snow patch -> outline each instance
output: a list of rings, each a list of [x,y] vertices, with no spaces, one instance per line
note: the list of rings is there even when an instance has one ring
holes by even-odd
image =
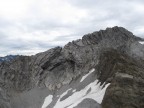
[[[81,82],[92,73],[96,70],[94,68],[90,70],[88,74],[84,75],[80,81]]]
[[[139,41],[140,44],[144,44],[144,41]]]
[[[102,84],[102,86],[101,87],[99,82],[98,84],[98,80],[95,80],[95,81],[86,86],[85,88],[79,91],[74,93],[66,99],[62,101],[60,101],[60,98],[59,98],[57,102],[53,108],[66,108],[64,107],[68,108],[72,108],[76,106],[85,99],[90,98],[94,100],[100,104],[101,104],[102,101],[106,90],[107,88],[110,84],[110,83],[105,85],[104,89]],[[86,95],[87,91],[91,88],[91,91],[87,94]],[[62,97],[64,95],[62,94],[60,97]]]
[[[76,92],[76,89],[75,89],[71,92]]]
[[[42,106],[42,108],[46,108],[52,101],[53,96],[51,95],[50,95],[46,97],[44,102]]]

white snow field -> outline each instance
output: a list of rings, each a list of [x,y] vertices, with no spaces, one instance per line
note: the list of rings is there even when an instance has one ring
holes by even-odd
[[[42,108],[46,108],[52,101],[53,96],[51,95],[50,95],[46,97],[44,102],[42,106]]]
[[[83,89],[79,90],[81,91],[76,91],[76,89],[73,89],[71,88],[65,91],[64,93],[59,96],[57,97],[59,97],[56,103],[53,108],[73,108],[75,107],[85,99],[92,99],[96,101],[97,103],[101,104],[102,101],[105,94],[105,92],[107,88],[110,84],[111,83],[109,83],[105,85],[105,82],[104,84],[100,86],[101,82],[100,84],[99,80],[96,79],[96,80],[92,82]],[[49,95],[49,96],[45,98],[44,105],[43,103],[42,108],[46,108],[52,101],[53,96],[51,95]],[[88,74],[84,75],[81,79],[80,82],[84,81],[85,79],[86,78],[96,70],[94,68],[90,70]],[[67,93],[71,90],[73,94],[66,98],[67,99],[61,100],[64,96],[68,95],[69,94]]]
[[[103,84],[101,87],[99,82],[98,84],[98,80],[95,80],[95,81],[86,86],[85,88],[79,91],[74,93],[70,96],[64,100],[62,101],[59,100],[65,95],[62,94],[53,108],[63,108],[67,107],[68,108],[72,108],[76,106],[85,99],[89,98],[94,100],[100,104],[101,104],[102,101],[106,90],[107,88],[110,84],[106,84],[104,88],[102,90]],[[87,95],[87,92],[90,88],[91,90]]]

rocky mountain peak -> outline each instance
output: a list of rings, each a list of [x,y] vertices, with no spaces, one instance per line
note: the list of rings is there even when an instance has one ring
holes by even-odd
[[[37,54],[33,56],[22,56],[18,57],[10,62],[5,62],[0,64],[0,108],[67,108],[89,108],[87,107],[94,108],[144,108],[143,96],[144,74],[144,45],[138,41],[142,41],[142,39],[133,35],[133,34],[124,28],[115,26],[117,27],[110,28],[89,34],[83,36],[82,39],[70,42],[63,47],[56,47],[49,50],[45,52]],[[78,101],[76,97],[78,97]]]
[[[115,41],[125,42],[129,40],[141,40],[140,38],[135,36],[130,32],[124,28],[122,27],[118,27],[116,26],[112,28],[108,28],[105,30],[99,30],[101,31],[91,33],[83,36],[82,40],[84,44],[97,44],[101,42],[102,41],[108,41],[108,40],[112,42]]]

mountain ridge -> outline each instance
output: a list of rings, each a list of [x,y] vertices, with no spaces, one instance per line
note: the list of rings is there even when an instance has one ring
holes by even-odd
[[[89,84],[96,80],[100,83],[100,87],[104,87],[110,83],[109,87],[108,87],[104,96],[104,100],[99,104],[92,101],[88,100],[84,103],[88,104],[93,103],[91,108],[99,107],[106,108],[122,108],[120,107],[127,108],[136,108],[134,107],[142,108],[144,105],[143,101],[142,103],[143,98],[138,97],[143,94],[143,90],[144,78],[144,70],[143,66],[144,62],[144,45],[138,42],[144,39],[134,36],[132,33],[121,27],[117,27],[110,28],[89,34],[83,36],[83,38],[75,41],[70,42],[63,47],[56,47],[42,53],[39,53],[33,56],[21,56],[9,62],[4,62],[0,64],[0,79],[1,95],[0,108],[41,108],[46,94],[52,95],[53,98],[51,103],[46,108],[53,108],[59,100],[57,96],[70,89],[75,90],[76,88],[76,92],[80,91]],[[80,82],[81,77],[89,72],[90,69],[95,69],[93,76],[89,75],[83,82]],[[67,96],[72,95],[72,91],[70,90],[67,95],[64,100],[65,100],[71,96]],[[121,97],[121,92],[128,97]],[[123,85],[127,85],[130,87],[128,89]],[[39,100],[36,96],[42,97]],[[75,108],[80,108],[81,105],[79,105]],[[31,93],[31,98],[27,95]],[[89,89],[89,93],[87,90],[87,94],[91,93]],[[122,99],[126,99],[126,101],[122,101]],[[60,106],[59,106],[59,108],[65,108]],[[33,104],[29,101],[32,100]],[[119,102],[122,104],[117,104]],[[70,108],[70,104],[68,108]],[[131,89],[132,91],[128,90]],[[138,90],[135,89],[138,88]]]

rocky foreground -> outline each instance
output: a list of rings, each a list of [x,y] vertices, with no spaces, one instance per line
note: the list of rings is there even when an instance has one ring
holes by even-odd
[[[70,42],[62,48],[63,47],[59,47],[53,48],[45,52],[40,53],[33,56],[19,56],[9,61],[4,61],[0,63],[0,108],[144,108],[144,48],[143,39],[135,36],[127,30],[121,27],[114,27],[112,28],[108,28],[105,30],[101,30],[90,34],[84,35],[82,39]]]

